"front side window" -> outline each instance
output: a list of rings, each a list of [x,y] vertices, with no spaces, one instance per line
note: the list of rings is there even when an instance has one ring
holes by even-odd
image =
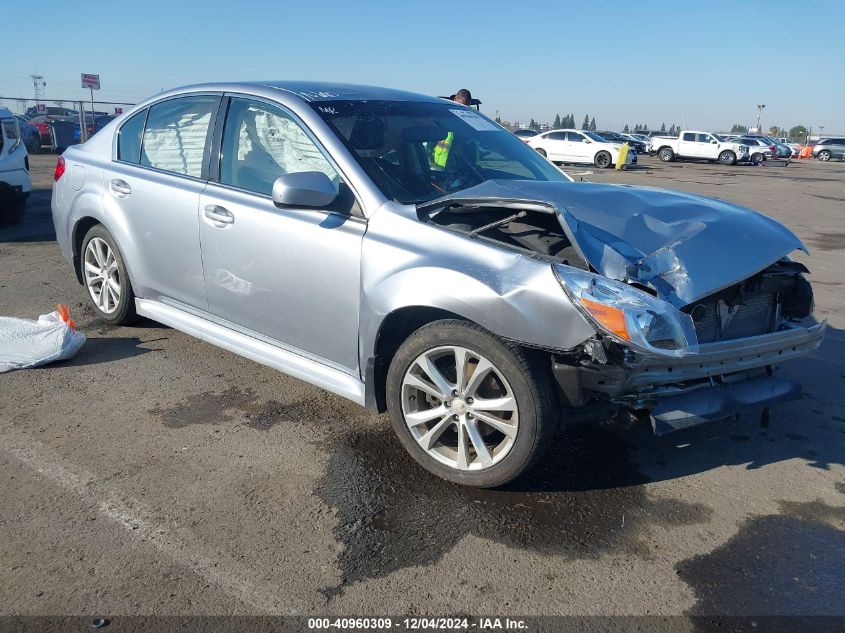
[[[279,108],[247,99],[233,98],[229,106],[224,129],[220,168],[220,182],[243,190],[270,196],[274,181],[283,174],[311,171],[323,172],[337,185],[340,180],[339,175],[311,139],[294,119]]]
[[[521,140],[475,111],[447,101],[354,101],[314,101],[310,105],[346,146],[363,170],[386,197],[404,204],[418,204],[473,187],[491,179],[512,179],[569,182],[566,177]]]
[[[585,138],[584,136],[575,132],[568,132],[567,135],[569,141],[572,142],[584,142]]]
[[[142,136],[148,112],[145,108],[131,117],[122,125],[118,134],[118,160],[135,164],[140,162]]]
[[[175,173],[199,178],[202,174],[202,166],[212,115],[219,101],[219,97],[210,95],[174,98],[150,107],[144,132],[140,163],[143,165]]]
[[[700,143],[708,143],[710,142],[712,137],[708,134],[698,134],[697,137],[697,141]]]

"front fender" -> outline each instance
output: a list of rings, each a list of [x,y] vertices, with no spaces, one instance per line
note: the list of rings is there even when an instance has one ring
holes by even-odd
[[[365,241],[362,262],[362,309],[360,327],[360,347],[362,367],[373,357],[382,323],[394,311],[413,306],[441,309],[475,322],[497,335],[529,346],[561,350],[572,349],[594,335],[595,331],[565,295],[548,262],[451,231],[392,213],[382,213],[372,220]]]

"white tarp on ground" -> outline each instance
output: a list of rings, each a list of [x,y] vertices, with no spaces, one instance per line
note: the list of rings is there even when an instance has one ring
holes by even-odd
[[[0,373],[12,370],[33,367],[73,357],[81,347],[86,339],[85,335],[71,327],[60,312],[56,311],[49,314],[41,315],[37,321],[10,317],[0,317]]]

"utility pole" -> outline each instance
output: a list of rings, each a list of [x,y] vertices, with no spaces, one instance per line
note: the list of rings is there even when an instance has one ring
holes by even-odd
[[[820,125],[819,128],[819,140],[823,139],[822,138],[822,135],[824,127],[825,126]]]
[[[757,118],[757,135],[762,134],[761,127],[761,119],[762,113],[766,105],[764,104],[758,104],[757,107],[758,111]]]

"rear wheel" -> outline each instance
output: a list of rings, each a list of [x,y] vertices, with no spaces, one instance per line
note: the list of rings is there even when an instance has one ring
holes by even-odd
[[[417,462],[431,473],[452,482],[475,487],[495,487],[513,480],[525,473],[552,441],[557,423],[550,377],[525,350],[493,335],[477,325],[462,320],[441,320],[422,327],[405,340],[392,360],[387,377],[387,403],[394,429],[403,445]]]
[[[674,159],[674,153],[672,149],[668,147],[662,147],[658,152],[658,156],[661,161],[666,162],[672,162]]]
[[[824,150],[818,153],[818,159],[825,162],[830,160],[832,156],[831,152],[827,150]]]
[[[726,150],[721,152],[719,156],[719,163],[726,165],[732,165],[736,163],[737,159],[736,154],[730,150]]]
[[[96,225],[89,230],[83,241],[80,259],[82,277],[93,306],[100,317],[112,323],[120,325],[130,324],[136,320],[134,296],[122,257],[110,233],[101,225]]]
[[[764,161],[764,157],[762,154],[758,153],[753,153],[750,160],[752,165],[758,165]]]
[[[547,154],[545,150],[541,148],[536,148],[537,153],[544,157],[547,157]]]
[[[597,153],[594,158],[594,163],[596,167],[603,168],[609,168],[612,163],[612,158],[609,152],[603,150]]]

